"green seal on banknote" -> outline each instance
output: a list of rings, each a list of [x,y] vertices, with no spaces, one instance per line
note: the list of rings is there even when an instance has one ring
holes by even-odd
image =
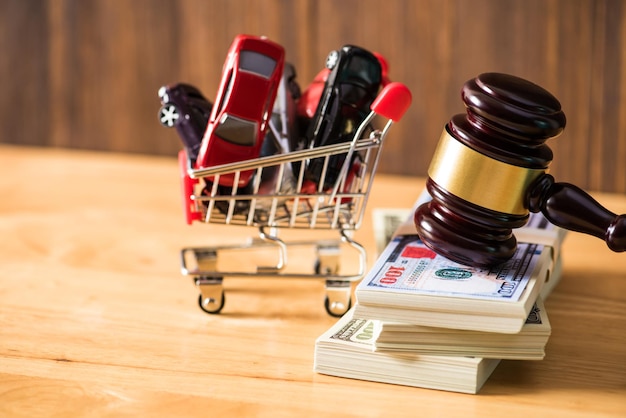
[[[437,270],[436,269],[435,275],[440,278],[444,279],[455,280],[464,280],[472,277],[472,272],[470,271],[458,268],[446,268]]]

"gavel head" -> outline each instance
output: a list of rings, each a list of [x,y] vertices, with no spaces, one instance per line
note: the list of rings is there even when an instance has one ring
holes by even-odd
[[[461,94],[467,113],[453,116],[442,133],[428,172],[427,189],[432,197],[431,201],[422,205],[416,210],[414,218],[418,233],[425,244],[441,255],[460,263],[483,267],[501,263],[512,257],[517,245],[512,229],[525,225],[529,217],[528,200],[529,186],[546,172],[552,159],[552,152],[544,141],[559,135],[565,127],[565,116],[557,99],[538,85],[511,75],[496,73],[484,73],[464,84]]]

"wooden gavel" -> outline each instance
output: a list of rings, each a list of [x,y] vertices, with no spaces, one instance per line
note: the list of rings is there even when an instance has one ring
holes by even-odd
[[[496,73],[484,73],[464,84],[461,94],[467,113],[453,116],[442,133],[428,172],[427,188],[433,200],[418,207],[413,217],[421,240],[437,253],[459,263],[481,267],[487,267],[504,262],[514,255],[517,243],[512,230],[526,224],[530,212],[542,212],[551,223],[566,229],[592,235],[605,240],[610,249],[617,252],[626,251],[626,215],[617,215],[607,210],[581,189],[569,183],[557,183],[547,171],[553,155],[545,141],[561,134],[565,126],[566,118],[557,99],[538,85],[511,75]]]

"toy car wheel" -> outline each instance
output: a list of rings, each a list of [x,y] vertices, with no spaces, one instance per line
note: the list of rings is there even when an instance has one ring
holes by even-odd
[[[224,293],[222,290],[220,300],[216,300],[204,298],[202,294],[199,295],[198,302],[200,309],[209,314],[219,314],[223,308],[225,304],[225,298]]]
[[[338,51],[334,50],[328,54],[325,65],[328,69],[332,70],[334,68],[337,63],[339,58],[339,54]]]
[[[179,110],[176,105],[170,104],[166,104],[160,108],[159,115],[159,120],[162,125],[170,128],[175,126],[180,120],[181,114]]]
[[[352,302],[351,297],[348,301],[348,305],[342,310],[338,310],[336,306],[331,306],[330,299],[327,295],[325,298],[324,305],[326,311],[330,316],[339,318],[343,316],[350,309],[352,305]]]

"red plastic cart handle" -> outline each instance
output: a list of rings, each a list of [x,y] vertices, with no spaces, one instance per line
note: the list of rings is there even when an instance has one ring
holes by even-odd
[[[382,90],[371,105],[371,110],[380,115],[397,122],[401,119],[410,105],[412,100],[412,95],[407,86],[399,82],[391,82]]]

